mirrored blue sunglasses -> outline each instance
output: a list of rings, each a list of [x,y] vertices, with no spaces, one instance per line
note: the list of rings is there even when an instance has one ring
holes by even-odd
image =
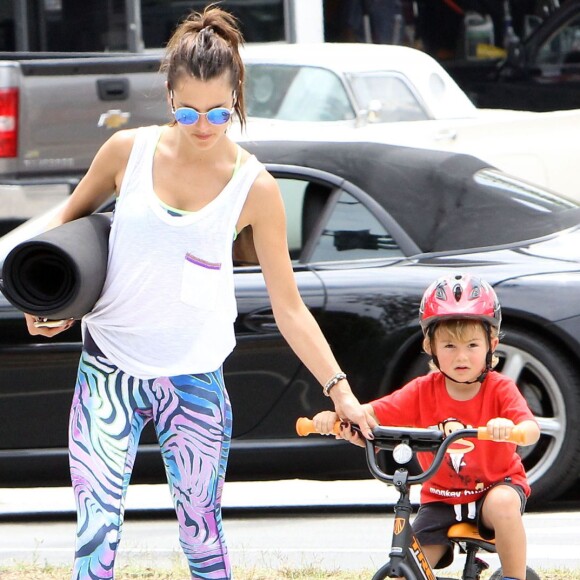
[[[201,113],[194,109],[189,107],[180,107],[176,109],[173,106],[173,113],[176,121],[181,124],[188,125],[192,125],[198,122],[201,115],[205,116],[208,122],[214,125],[222,125],[226,123],[231,119],[234,109],[228,109],[224,107],[218,107],[210,110],[205,113]]]

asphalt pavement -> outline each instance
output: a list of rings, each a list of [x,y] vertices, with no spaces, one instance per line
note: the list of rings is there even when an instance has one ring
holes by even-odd
[[[374,480],[324,482],[300,480],[290,481],[226,483],[223,499],[225,532],[233,564],[275,569],[287,566],[317,566],[327,569],[353,570],[378,568],[387,558],[392,523],[392,506],[396,499],[394,490]],[[0,561],[5,564],[28,561],[67,565],[71,562],[74,539],[74,506],[71,488],[40,488],[36,489],[0,489]],[[177,529],[167,485],[135,485],[129,487],[126,518],[118,560],[120,564],[136,561],[159,567],[183,560],[177,537]],[[580,580],[580,521],[576,505],[571,507],[563,504],[560,509],[525,514],[528,543],[529,564],[537,569],[563,568],[577,571]],[[497,556],[485,554],[484,558],[494,570],[499,564]],[[457,556],[451,570],[460,569],[462,558]],[[418,503],[418,488],[412,492],[412,503]]]

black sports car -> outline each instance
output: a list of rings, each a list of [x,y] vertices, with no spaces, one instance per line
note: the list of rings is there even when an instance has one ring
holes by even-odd
[[[427,369],[427,356],[422,354],[418,307],[423,290],[436,278],[454,271],[475,273],[494,285],[502,304],[504,320],[499,369],[515,379],[542,426],[543,435],[536,445],[522,450],[537,501],[557,497],[576,481],[580,462],[580,241],[580,207],[545,190],[510,177],[471,156],[367,143],[281,142],[244,144],[262,160],[279,182],[287,208],[289,245],[297,282],[304,299],[321,326],[361,402],[389,392]],[[317,383],[292,352],[276,328],[262,275],[252,252],[251,232],[242,232],[234,246],[239,316],[236,322],[237,348],[225,363],[226,381],[234,410],[234,435],[228,479],[309,478],[369,478],[361,449],[327,437],[298,438],[295,434],[296,417],[313,414],[331,405]],[[0,485],[48,485],[68,481],[66,452],[67,418],[81,345],[79,325],[51,340],[28,335],[21,315],[2,298],[0,310]],[[165,477],[152,430],[145,431],[133,481],[155,481]],[[39,233],[43,219],[26,223],[0,240],[0,259],[19,241]]]

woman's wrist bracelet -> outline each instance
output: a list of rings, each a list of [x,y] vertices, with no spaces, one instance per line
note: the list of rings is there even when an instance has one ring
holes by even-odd
[[[332,388],[342,380],[346,379],[346,374],[343,372],[338,372],[332,377],[327,381],[323,388],[323,392],[325,396],[330,397],[330,392]]]

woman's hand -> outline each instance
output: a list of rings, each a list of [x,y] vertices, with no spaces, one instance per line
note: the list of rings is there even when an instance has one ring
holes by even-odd
[[[338,439],[344,439],[358,446],[365,447],[364,439],[358,432],[351,428],[350,422],[345,422],[341,423],[339,432],[335,433],[335,425],[340,420],[337,413],[332,411],[323,411],[313,417],[313,422],[316,432],[325,435],[334,435]]]
[[[360,431],[365,438],[372,440],[374,437],[371,430],[378,425],[370,404],[361,405],[357,398],[355,397],[346,381],[340,381],[330,392],[330,396],[335,406],[336,413],[341,421],[347,421],[355,424],[359,426]]]
[[[68,319],[56,321],[50,321],[50,326],[41,326],[45,319],[26,313],[24,315],[28,331],[32,336],[39,335],[47,337],[52,337],[70,328],[74,325],[75,319]]]
[[[350,423],[342,423],[341,426],[340,435],[336,438],[341,438],[347,440],[352,444],[356,445],[360,447],[366,447],[365,440],[360,433],[351,427]]]

